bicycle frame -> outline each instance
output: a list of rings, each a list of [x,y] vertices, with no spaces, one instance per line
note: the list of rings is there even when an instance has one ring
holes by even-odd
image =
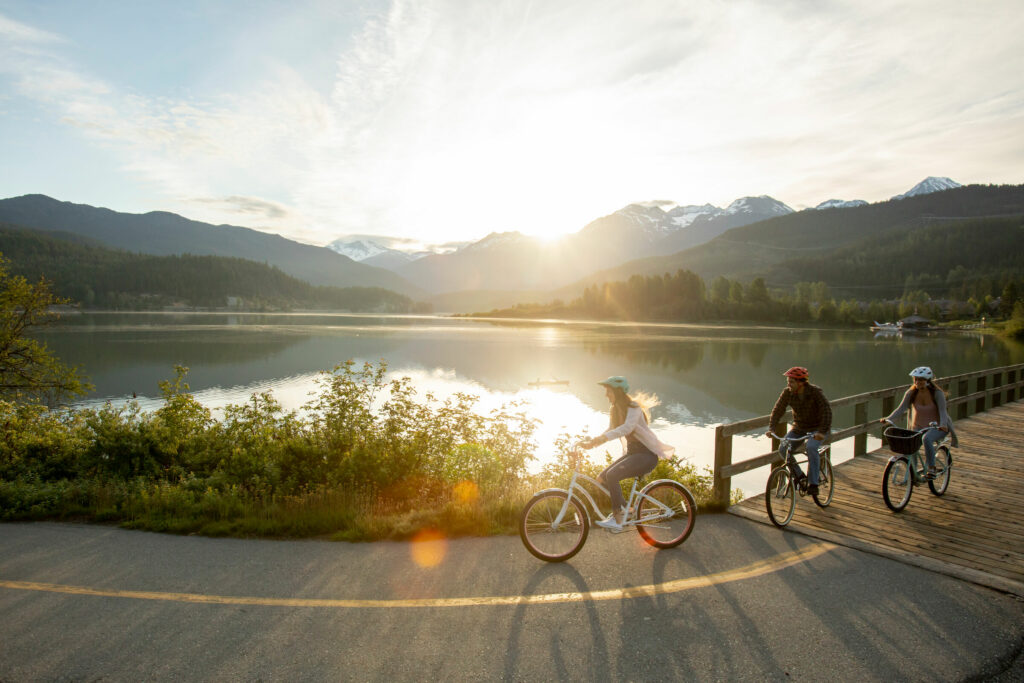
[[[633,479],[632,487],[627,504],[627,512],[626,517],[622,522],[623,526],[656,521],[667,516],[672,516],[673,510],[657,500],[644,495],[638,490],[637,484],[639,477]],[[552,528],[558,528],[569,509],[571,499],[575,496],[585,507],[589,505],[594,517],[598,518],[602,517],[600,508],[594,499],[587,490],[577,483],[580,479],[592,484],[606,494],[610,494],[609,489],[596,480],[578,471],[574,471],[567,489],[546,489],[538,493],[546,491],[556,491],[566,493],[566,498],[559,513],[552,523]],[[651,514],[647,514],[642,518],[633,518],[641,498],[650,502],[658,508]],[[671,480],[656,480],[666,482]]]

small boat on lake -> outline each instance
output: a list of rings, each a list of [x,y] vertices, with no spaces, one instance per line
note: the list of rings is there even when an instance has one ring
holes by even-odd
[[[569,380],[563,380],[553,379],[543,380],[539,379],[535,381],[529,382],[528,381],[528,385],[532,387],[551,386],[566,386],[569,384]]]
[[[880,323],[874,320],[874,324],[870,329],[875,332],[894,334],[902,331],[902,323],[889,323],[891,322]]]

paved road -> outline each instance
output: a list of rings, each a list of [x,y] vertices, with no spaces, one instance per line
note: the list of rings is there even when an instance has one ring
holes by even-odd
[[[1019,654],[1024,634],[1024,602],[1000,593],[867,554],[724,515],[701,516],[693,536],[678,550],[658,551],[643,545],[635,534],[593,533],[584,550],[568,564],[550,565],[534,560],[515,538],[464,539],[434,544],[351,544],[310,541],[261,541],[167,536],[102,527],[45,523],[0,525],[0,681],[71,680],[660,680],[947,680],[980,679],[1019,680]]]

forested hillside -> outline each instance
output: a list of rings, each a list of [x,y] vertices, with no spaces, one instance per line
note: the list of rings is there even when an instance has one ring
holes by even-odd
[[[176,305],[218,308],[233,307],[251,310],[281,310],[309,308],[356,311],[407,312],[423,311],[424,307],[405,296],[378,287],[317,287],[292,277],[273,266],[237,258],[210,256],[154,256],[111,250],[80,236],[35,231],[0,223],[0,254],[9,261],[9,271],[33,281],[43,277],[52,282],[55,293],[91,308],[128,310],[155,309]]]
[[[910,290],[924,290],[934,298],[947,297],[964,300],[1000,294],[1002,283],[1024,277],[1024,217],[946,221],[935,219],[922,219],[919,226],[903,232],[889,232],[813,258],[793,258],[770,269],[764,276],[770,286],[787,286],[802,281],[823,281],[836,293],[857,298],[898,297]]]
[[[416,297],[421,291],[395,273],[359,263],[325,248],[296,242],[277,235],[237,226],[207,224],[164,211],[156,211],[145,214],[129,214],[91,206],[60,201],[43,195],[27,195],[0,200],[0,222],[37,230],[66,232],[85,236],[107,247],[160,256],[189,254],[234,257],[275,265],[289,275],[317,285],[339,287],[362,286],[381,287]]]
[[[521,304],[513,308],[492,311],[486,315],[521,317],[588,317],[622,320],[666,320],[694,322],[715,319],[769,320],[783,322],[819,321],[852,323],[894,319],[915,312],[933,319],[968,318],[994,314],[1008,317],[1024,288],[1024,217],[984,218],[954,221],[931,218],[919,221],[918,227],[868,237],[846,247],[798,254],[766,270],[767,275],[747,282],[718,275],[707,286],[699,274],[683,269],[672,275],[653,274],[588,286],[579,297],[542,304]]]

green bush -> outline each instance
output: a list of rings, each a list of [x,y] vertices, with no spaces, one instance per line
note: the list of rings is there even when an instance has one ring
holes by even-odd
[[[418,396],[409,378],[387,379],[386,364],[356,366],[351,360],[319,375],[315,394],[302,413],[285,412],[270,393],[255,394],[244,404],[227,406],[219,421],[189,393],[186,368],[176,367],[174,378],[161,383],[164,401],[158,410],[143,413],[136,401],[76,411],[0,402],[0,515],[4,519],[80,518],[166,532],[245,536],[321,536],[357,540],[407,538],[424,528],[438,528],[448,535],[514,533],[522,505],[535,490],[567,479],[570,463],[564,455],[538,475],[529,475],[535,425],[515,404],[485,415],[476,410],[477,398],[462,393],[442,401],[429,394]],[[644,481],[667,476],[685,482],[701,502],[710,500],[710,476],[698,474],[691,465],[664,462]],[[559,452],[568,452],[569,435],[559,439]],[[588,463],[584,469],[594,477],[602,467]]]

